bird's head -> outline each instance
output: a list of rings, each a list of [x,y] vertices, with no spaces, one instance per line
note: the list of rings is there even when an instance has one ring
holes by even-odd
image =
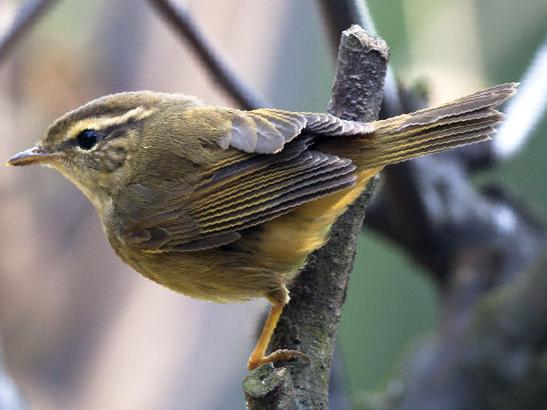
[[[39,164],[54,168],[74,183],[91,201],[97,207],[102,207],[104,201],[108,201],[122,179],[127,177],[131,172],[131,158],[141,148],[146,122],[151,121],[164,109],[175,104],[186,104],[195,103],[194,98],[173,94],[168,94],[144,91],[108,95],[92,101],[62,116],[51,124],[44,135],[35,146],[19,153],[8,160],[7,165],[20,166]]]

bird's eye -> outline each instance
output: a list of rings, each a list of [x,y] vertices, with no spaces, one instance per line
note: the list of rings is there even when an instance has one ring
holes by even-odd
[[[85,129],[78,134],[76,138],[77,145],[82,149],[87,150],[91,149],[98,142],[99,138],[99,134],[97,131],[90,129]]]

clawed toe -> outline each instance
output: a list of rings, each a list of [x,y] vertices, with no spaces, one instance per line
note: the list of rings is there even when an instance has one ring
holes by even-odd
[[[310,364],[310,359],[303,353],[298,351],[283,349],[277,350],[268,355],[258,359],[254,360],[249,360],[248,365],[248,369],[252,370],[264,364],[271,363],[275,363],[285,361],[291,361],[297,359],[301,359],[307,363],[305,364]]]

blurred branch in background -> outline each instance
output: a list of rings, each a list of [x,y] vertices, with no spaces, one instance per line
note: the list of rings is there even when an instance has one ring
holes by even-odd
[[[547,37],[545,37],[520,82],[519,92],[508,102],[505,110],[506,118],[491,142],[486,144],[462,148],[457,153],[470,171],[481,171],[513,158],[520,153],[522,149],[531,137],[545,112],[547,105]]]
[[[478,190],[471,183],[462,155],[442,154],[386,169],[384,196],[371,208],[373,217],[367,220],[368,224],[399,245],[429,271],[442,292],[440,300],[442,314],[438,334],[413,356],[406,367],[402,389],[397,398],[386,397],[392,404],[390,408],[406,409],[453,409],[544,408],[531,404],[546,403],[545,386],[539,382],[547,377],[541,371],[542,355],[545,348],[546,298],[536,296],[545,292],[545,273],[527,275],[545,252],[545,231],[542,223],[524,207],[497,186],[488,186]],[[409,111],[420,107],[409,95],[405,102]],[[366,408],[383,408],[372,405]]]
[[[547,298],[547,270],[546,249],[535,246],[530,252],[528,262],[535,256],[543,256],[538,263],[519,269],[520,262],[512,263],[510,254],[500,255],[494,250],[479,249],[475,252],[470,252],[454,271],[454,284],[444,300],[445,310],[439,334],[428,343],[421,346],[408,363],[403,373],[404,388],[393,409],[410,410],[432,410],[441,408],[448,410],[547,409],[547,371],[545,367],[545,352],[547,348]],[[489,280],[496,283],[502,282],[500,274],[513,274],[513,280],[488,292],[482,290],[492,288],[484,284]],[[515,223],[524,223],[523,229],[537,230],[531,225],[534,221],[519,220]],[[472,283],[477,283],[476,277],[482,277],[482,289],[476,286],[470,289]],[[468,304],[463,300],[466,296],[475,303]],[[530,242],[524,237],[524,245]],[[466,277],[471,277],[469,285]]]
[[[341,32],[347,28],[349,24],[359,24],[366,31],[374,35],[376,31],[365,2],[361,0],[320,0],[319,5],[325,22],[325,26],[329,36],[330,43],[330,47],[333,57],[337,58],[337,51]]]
[[[506,120],[500,127],[498,132],[494,139],[492,144],[494,155],[498,161],[506,160],[511,158],[518,154],[531,136],[546,110],[547,106],[547,37],[546,37],[536,53],[521,81],[519,92],[513,99],[509,101],[506,110]]]
[[[10,377],[4,364],[4,360],[1,348],[0,349],[0,409],[5,410],[25,410],[27,407],[13,379]]]
[[[336,222],[331,231],[330,240],[325,246],[311,256],[309,262],[290,287],[291,301],[285,308],[272,340],[272,351],[285,348],[302,351],[312,359],[308,367],[299,362],[287,363],[282,370],[264,366],[250,373],[243,384],[250,409],[287,409],[282,406],[270,406],[271,402],[285,404],[292,401],[279,399],[292,395],[297,408],[308,409],[320,409],[329,408],[328,388],[330,372],[337,328],[340,320],[350,274],[352,270],[356,246],[366,205],[372,195],[374,184],[370,184],[359,200]],[[383,40],[370,36],[358,26],[354,26],[342,33],[335,78],[328,112],[341,118],[372,122],[377,117],[381,102],[389,49]],[[286,381],[286,368],[289,372],[293,388]],[[277,389],[278,385],[289,386],[284,389]]]
[[[537,257],[535,250],[542,243],[537,231],[541,225],[537,220],[527,228],[524,222],[533,218],[514,201],[508,198],[501,188],[494,187],[480,191],[474,187],[466,171],[466,165],[461,156],[447,153],[427,157],[390,167],[385,170],[383,195],[371,207],[366,225],[381,233],[402,247],[430,272],[435,281],[444,288],[454,285],[452,276],[460,263],[464,262],[466,253],[471,251],[488,250],[497,252],[501,258],[510,260],[513,274],[532,265]],[[478,285],[484,281],[490,281],[494,284],[507,278],[510,272],[503,274],[502,267],[499,263],[495,265],[498,273],[492,276],[477,273],[476,284],[484,292],[489,288]],[[422,107],[421,103],[407,95],[405,106],[409,112]],[[468,276],[468,284],[473,283]]]
[[[367,225],[394,241],[429,271],[442,290],[442,320],[436,342],[415,356],[405,376],[406,387],[399,392],[397,409],[474,409],[499,408],[500,403],[510,403],[507,408],[543,408],[547,401],[545,384],[534,380],[546,380],[541,366],[546,337],[547,300],[537,295],[545,295],[545,272],[529,277],[522,274],[535,266],[545,247],[545,232],[541,223],[499,187],[488,187],[479,192],[473,185],[467,172],[471,157],[479,167],[487,165],[492,157],[497,161],[512,157],[526,141],[544,111],[547,94],[546,61],[547,43],[543,43],[523,80],[523,88],[507,109],[507,118],[493,144],[477,144],[456,152],[425,157],[387,168],[383,174],[384,189],[372,204],[367,215]],[[364,1],[343,0],[344,8],[338,2],[323,0],[323,9],[332,37],[346,24],[358,22],[370,29],[375,29]],[[389,117],[422,108],[424,104],[406,89],[390,93],[389,88],[397,89],[393,76],[386,78],[386,92],[382,114]],[[492,300],[488,314],[484,314],[482,306]],[[501,290],[495,287],[511,282]],[[489,158],[480,154],[490,150]],[[513,297],[502,297],[508,293]]]
[[[0,63],[4,60],[9,53],[23,36],[27,32],[31,29],[46,12],[50,8],[54,5],[55,0],[30,0],[25,2],[18,8],[12,21],[0,35]],[[5,410],[22,410],[27,408],[16,384],[9,374],[4,362],[3,354],[0,347],[0,409]]]
[[[332,363],[329,384],[328,399],[329,397],[329,410],[347,410],[351,409],[351,398],[349,381],[345,364],[344,358],[340,351],[339,343],[337,342]]]
[[[218,83],[239,106],[245,109],[251,109],[270,106],[265,100],[257,95],[255,91],[238,75],[234,69],[212,43],[194,20],[186,8],[180,4],[175,4],[169,0],[149,0],[151,4],[173,29],[180,35],[183,40],[187,41],[203,63],[205,69],[209,71],[213,80]]]
[[[7,28],[5,32],[0,35],[0,62],[1,62],[24,34],[28,29],[29,31],[45,12],[55,4],[57,0],[28,0],[20,6],[12,24]]]

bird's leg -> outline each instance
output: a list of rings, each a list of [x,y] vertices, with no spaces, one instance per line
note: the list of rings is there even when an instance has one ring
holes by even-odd
[[[264,324],[259,338],[249,358],[247,365],[248,369],[252,370],[264,364],[290,360],[296,357],[300,357],[308,361],[310,360],[301,352],[283,349],[274,351],[266,356],[266,352],[272,336],[283,310],[284,306],[288,303],[289,299],[287,290],[284,286],[282,289],[274,294],[268,295],[268,299],[272,302],[272,307]]]

